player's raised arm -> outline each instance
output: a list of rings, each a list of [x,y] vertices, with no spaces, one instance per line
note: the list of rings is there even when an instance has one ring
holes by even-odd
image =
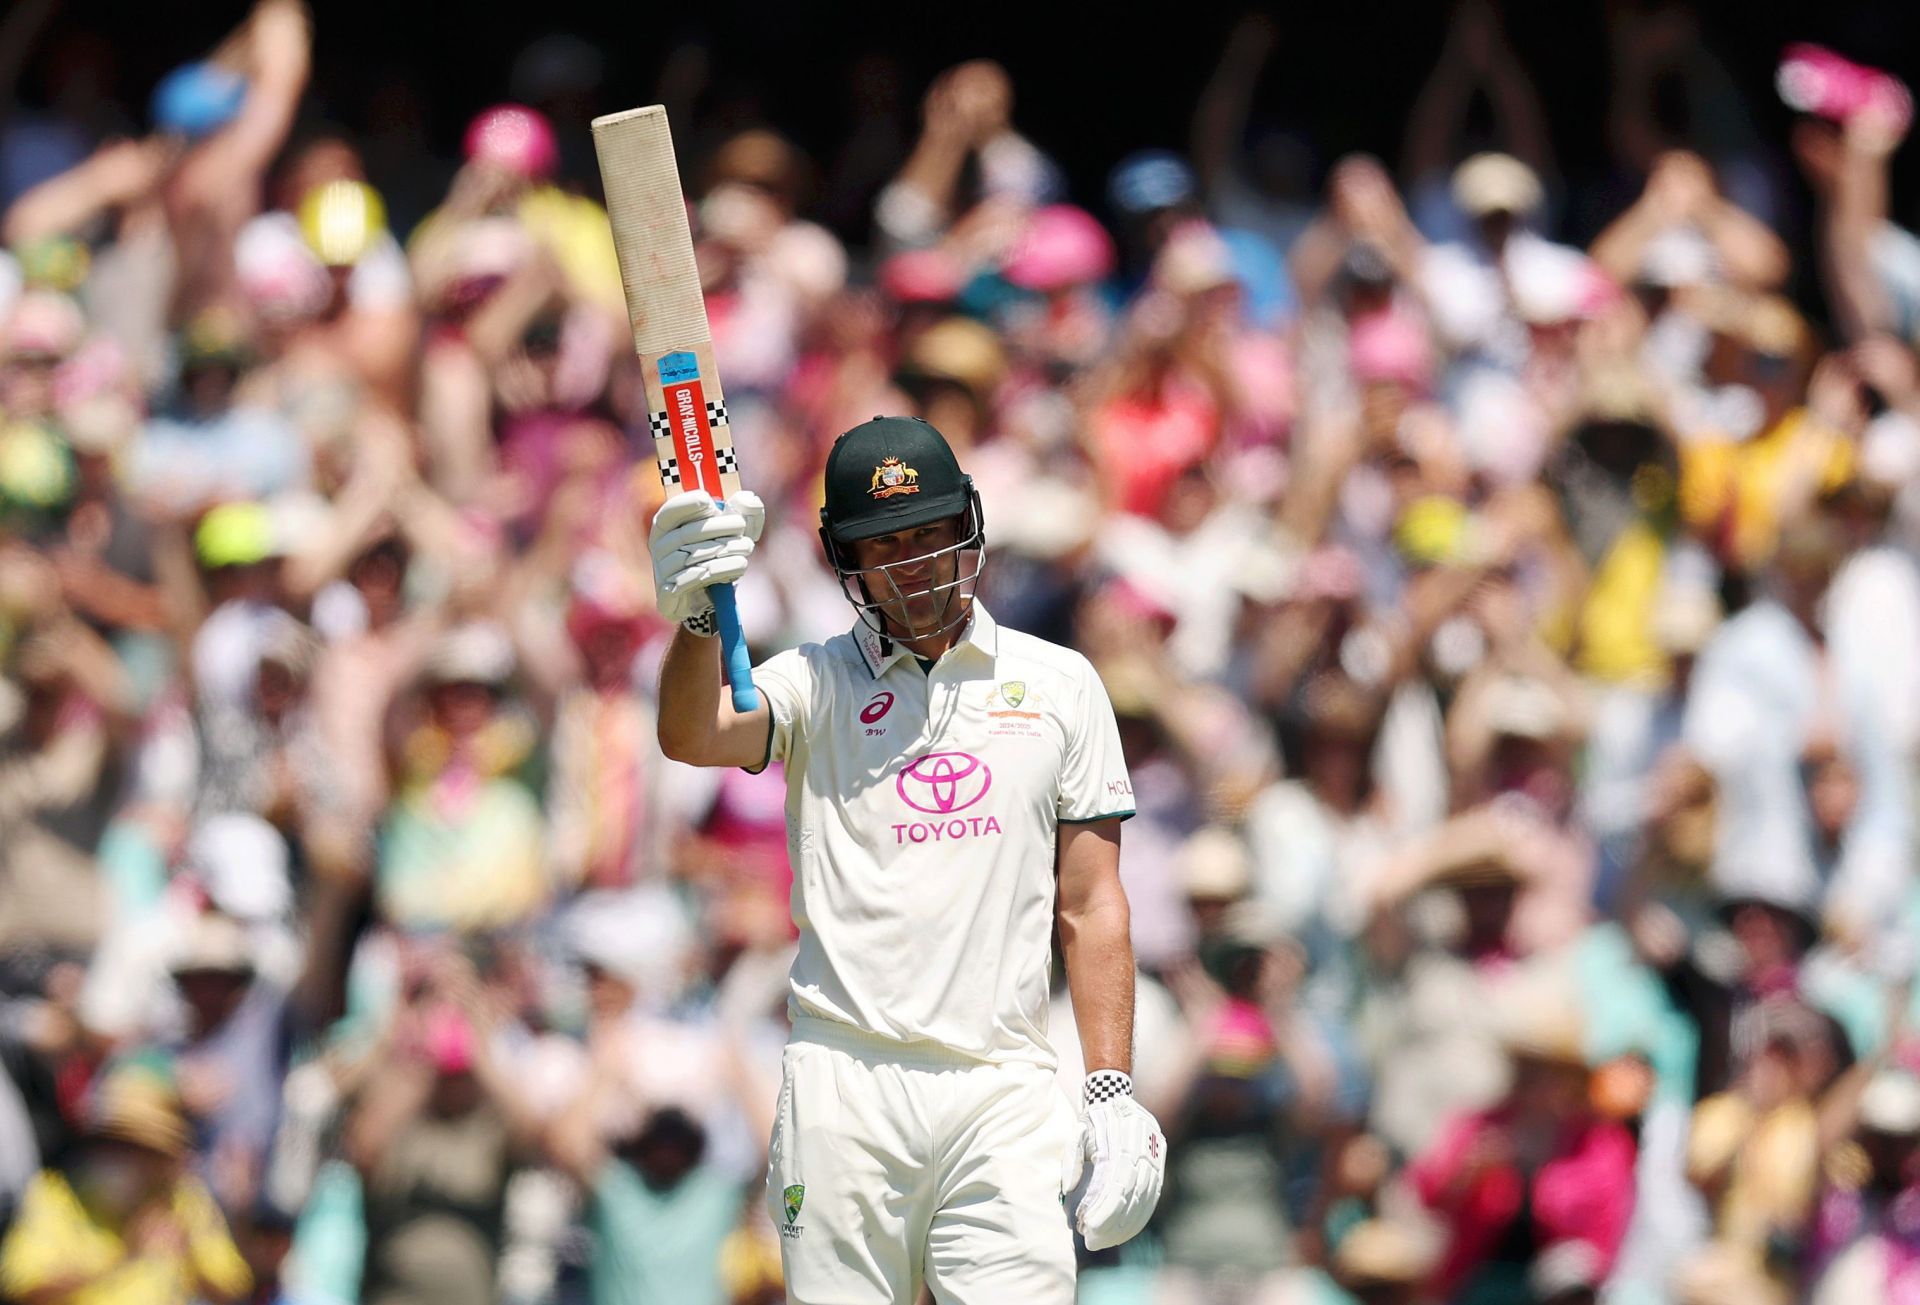
[[[720,652],[715,611],[708,588],[736,581],[743,575],[764,522],[764,507],[749,490],[732,495],[723,510],[703,491],[688,491],[670,497],[655,516],[650,536],[658,608],[662,616],[679,626],[662,667],[657,733],[662,752],[671,759],[694,765],[758,767],[767,756],[769,711],[764,701],[751,713],[737,713],[721,694]]]

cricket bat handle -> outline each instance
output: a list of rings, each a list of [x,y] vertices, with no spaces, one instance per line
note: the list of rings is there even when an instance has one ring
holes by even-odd
[[[752,664],[745,635],[738,614],[734,584],[712,585],[708,591],[714,606],[724,668],[730,688],[732,702],[735,712],[743,714],[754,712],[760,705],[760,697],[752,681]]]

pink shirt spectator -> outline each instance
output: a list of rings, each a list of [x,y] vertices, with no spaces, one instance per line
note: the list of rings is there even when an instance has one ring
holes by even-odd
[[[1461,1116],[1444,1130],[1437,1144],[1410,1166],[1409,1177],[1420,1198],[1447,1226],[1447,1248],[1432,1285],[1437,1296],[1449,1299],[1487,1259],[1507,1234],[1514,1217],[1530,1210],[1536,1247],[1576,1240],[1596,1251],[1604,1275],[1617,1255],[1633,1208],[1635,1145],[1628,1131],[1616,1121],[1589,1120],[1569,1125],[1554,1156],[1529,1181],[1515,1165],[1502,1161],[1473,1173],[1471,1159],[1489,1133],[1511,1123],[1512,1111],[1500,1108]]]

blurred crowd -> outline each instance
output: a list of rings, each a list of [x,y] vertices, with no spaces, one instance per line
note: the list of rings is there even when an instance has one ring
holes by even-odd
[[[1920,239],[1891,221],[1888,172],[1912,109],[1893,79],[1802,46],[1781,65],[1791,131],[1770,140],[1683,8],[1622,6],[1611,20],[1610,190],[1562,175],[1532,86],[1490,6],[1464,0],[1413,106],[1396,170],[1263,124],[1256,89],[1271,64],[1313,58],[1257,16],[1237,26],[1191,115],[1189,149],[1128,155],[1099,194],[1067,194],[1066,140],[1030,140],[1007,72],[981,60],[939,74],[905,135],[874,118],[823,166],[767,123],[702,116],[699,66],[668,66],[702,277],[746,477],[770,511],[740,607],[760,654],[843,631],[853,619],[815,543],[820,465],[835,434],[877,413],[917,413],[946,433],[982,491],[995,617],[1086,652],[1109,687],[1139,800],[1122,849],[1139,965],[1137,1088],[1173,1140],[1166,1197],[1146,1236],[1082,1260],[1082,1300],[1110,1305],[1749,1305],[1920,1301],[1920,1042],[1913,1033],[1920,898]],[[157,86],[144,132],[74,79],[52,104],[0,123],[0,1229],[0,1299],[34,1304],[743,1305],[784,1299],[761,1175],[779,1073],[791,939],[783,777],[677,767],[654,745],[653,682],[668,630],[654,613],[643,538],[661,494],[585,122],[620,103],[586,42],[546,37],[515,63],[510,103],[476,110],[458,163],[394,166],[395,132],[356,140],[312,111],[312,19],[297,0],[264,0],[214,53]],[[1053,1023],[1065,1089],[1078,1095],[1079,1047],[1062,985]],[[1563,243],[1570,211],[1611,205],[1587,247]],[[1799,210],[1811,220],[1811,262],[1776,235]]]

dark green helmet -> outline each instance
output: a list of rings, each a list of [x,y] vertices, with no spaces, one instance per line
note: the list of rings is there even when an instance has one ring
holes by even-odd
[[[971,504],[972,482],[962,471],[948,442],[933,426],[917,417],[877,417],[844,433],[835,442],[826,461],[822,526],[836,542],[848,542],[906,530],[965,513]]]
[[[871,627],[886,635],[879,609],[903,597],[888,567],[878,568],[891,593],[873,593],[844,545],[949,519],[959,519],[958,538],[950,551],[975,555],[970,569],[958,569],[954,580],[938,586],[947,592],[942,629],[964,619],[970,604],[953,602],[954,597],[970,596],[979,576],[984,552],[984,535],[978,495],[944,437],[930,424],[916,417],[879,416],[842,434],[830,450],[825,469],[825,491],[820,533],[824,550],[848,598]]]

